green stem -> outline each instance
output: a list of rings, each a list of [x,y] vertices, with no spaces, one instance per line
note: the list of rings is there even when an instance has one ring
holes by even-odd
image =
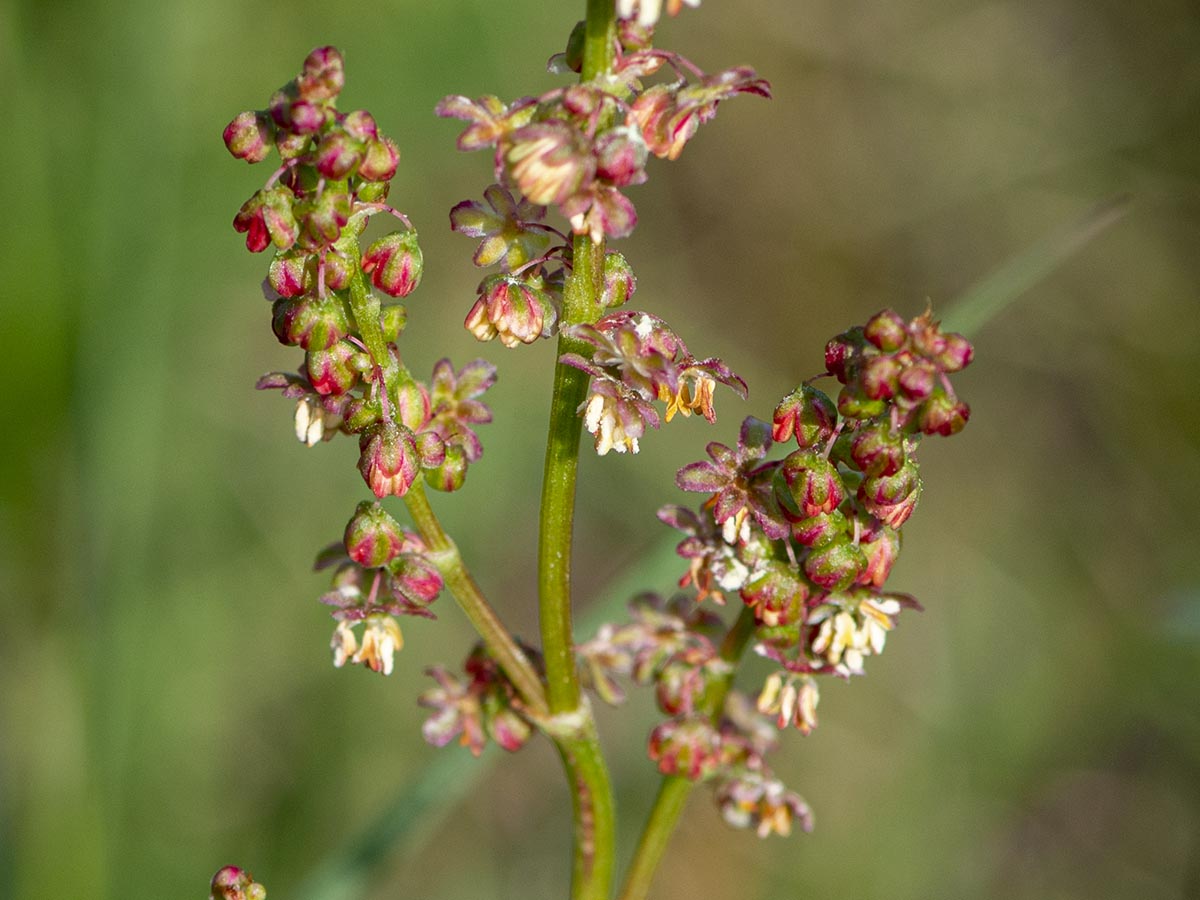
[[[664,776],[641,836],[619,900],[647,900],[654,875],[685,807],[695,783],[682,776]],[[701,703],[702,710],[716,723],[719,719],[734,678],[734,670],[755,630],[756,624],[753,612],[749,607],[744,607],[722,643],[721,656],[731,667],[729,674],[712,685]]]
[[[572,793],[574,812],[573,900],[609,900],[614,865],[615,817],[611,784],[590,708],[582,699],[575,661],[570,582],[572,540],[577,471],[582,424],[577,411],[586,398],[589,375],[556,361],[548,431],[539,525],[538,585],[540,622],[550,717],[544,728],[557,742]],[[574,238],[572,270],[565,286],[560,329],[600,318],[604,246],[585,235]],[[582,81],[588,81],[612,70],[616,21],[614,0],[587,0]],[[590,355],[590,346],[560,333],[556,360],[568,351]]]
[[[426,496],[423,485],[418,479],[403,498],[413,520],[430,551],[429,557],[437,566],[447,586],[483,640],[485,645],[518,691],[530,712],[537,716],[545,715],[547,708],[544,690],[537,672],[511,634],[504,626],[467,569],[456,545],[443,529]]]

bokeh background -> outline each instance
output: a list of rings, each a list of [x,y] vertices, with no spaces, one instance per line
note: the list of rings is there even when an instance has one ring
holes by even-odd
[[[670,320],[698,353],[721,355],[752,384],[750,402],[720,396],[716,428],[689,419],[647,437],[640,457],[583,460],[577,569],[582,618],[595,622],[640,587],[668,590],[681,570],[655,508],[679,500],[672,473],[820,368],[824,340],[884,306],[949,311],[962,296],[1000,298],[975,333],[978,360],[960,380],[974,417],[961,437],[924,447],[926,490],[893,582],[923,599],[927,613],[907,617],[865,679],[826,687],[814,736],[790,735],[774,766],[816,809],[814,834],[764,841],[723,826],[704,791],[697,791],[658,882],[658,898],[1180,898],[1200,896],[1200,307],[1200,11],[1191,1],[709,0],[660,28],[660,41],[710,69],[750,62],[775,85],[774,102],[739,97],[633,196],[642,224],[623,247],[641,279],[636,304]],[[0,897],[204,897],[210,872],[230,861],[249,867],[276,898],[459,900],[565,897],[568,813],[557,762],[543,743],[512,757],[426,747],[415,702],[426,665],[459,660],[471,636],[448,598],[436,623],[412,622],[391,679],[328,664],[329,621],[308,563],[364,496],[349,440],[306,450],[292,438],[290,404],[251,388],[259,374],[296,363],[273,339],[258,288],[267,260],[248,255],[229,221],[268,172],[228,158],[219,132],[237,111],[262,105],[316,44],[340,45],[349,65],[343,108],[368,107],[404,153],[392,197],[422,229],[427,275],[411,302],[404,350],[416,371],[481,354],[502,367],[485,455],[463,492],[434,501],[505,618],[534,634],[532,554],[552,348],[479,346],[460,328],[477,280],[470,240],[448,233],[446,210],[488,183],[489,158],[453,151],[458,125],[430,112],[444,93],[514,97],[554,85],[542,62],[562,45],[583,3],[382,0],[360,4],[242,0],[8,0],[0,5],[0,71],[8,173],[0,190],[0,368]],[[657,782],[643,745],[655,712],[644,697],[600,721],[618,785],[626,854]],[[1089,229],[1089,209],[1126,194],[1124,216]]]

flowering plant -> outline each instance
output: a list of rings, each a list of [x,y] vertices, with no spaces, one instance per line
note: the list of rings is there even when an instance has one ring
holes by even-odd
[[[265,284],[275,337],[304,354],[297,372],[272,372],[257,383],[294,401],[295,436],[310,448],[341,435],[358,437],[360,474],[374,498],[360,502],[338,542],[319,554],[316,568],[333,570],[331,589],[319,599],[333,610],[333,664],[361,665],[387,676],[404,641],[398,618],[428,616],[443,590],[451,594],[480,634],[459,675],[438,665],[418,702],[431,711],[423,735],[437,747],[456,740],[478,756],[489,739],[514,752],[540,731],[558,747],[575,800],[574,898],[608,898],[615,870],[613,793],[588,694],[618,705],[628,682],[652,687],[664,719],[649,735],[648,752],[664,779],[620,896],[643,898],[684,801],[696,783],[709,783],[724,821],[762,836],[812,828],[813,812],[766,764],[784,729],[816,729],[821,678],[859,676],[915,599],[885,585],[922,489],[916,453],[922,437],[959,432],[970,414],[949,380],[972,360],[970,343],[943,331],[929,311],[908,320],[889,309],[829,340],[823,361],[765,419],[745,418],[734,447],[713,441],[702,459],[678,470],[677,486],[704,496],[698,509],[665,505],[658,517],[681,534],[679,595],[635,597],[628,621],[604,624],[591,639],[577,642],[572,622],[570,565],[577,459],[584,429],[599,453],[637,453],[649,430],[694,413],[715,424],[719,385],[745,400],[747,383],[717,356],[697,356],[662,317],[626,307],[638,287],[631,265],[609,242],[632,234],[638,215],[628,191],[646,180],[649,157],[674,160],[723,101],[743,93],[769,99],[770,85],[747,66],[707,74],[681,55],[653,46],[661,2],[593,0],[551,68],[580,78],[532,98],[446,97],[436,112],[465,122],[458,148],[491,150],[492,184],[450,209],[451,229],[478,241],[471,261],[486,273],[465,313],[465,329],[476,339],[515,348],[553,338],[556,348],[537,558],[541,646],[516,641],[482,592],[425,493],[466,489],[467,473],[485,449],[478,428],[494,419],[484,397],[498,374],[490,363],[439,361],[426,381],[409,370],[399,346],[409,318],[404,302],[419,286],[424,265],[416,229],[388,196],[400,153],[367,111],[339,111],[345,64],[336,48],[319,47],[263,110],[242,112],[224,130],[231,154],[254,164],[277,152],[279,165],[233,219],[250,252],[274,249]],[[735,675],[748,647],[773,666],[752,696],[733,689]],[[214,897],[262,895],[248,874],[227,866],[214,881]],[[363,246],[368,220],[383,214],[399,228]],[[404,527],[382,503],[401,497],[414,527]],[[742,601],[731,622],[720,614],[735,596]],[[817,386],[824,378],[840,385],[834,397]]]

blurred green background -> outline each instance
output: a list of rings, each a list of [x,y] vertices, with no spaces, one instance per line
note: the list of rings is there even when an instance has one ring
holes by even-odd
[[[977,361],[960,381],[973,421],[954,442],[928,441],[923,453],[926,491],[893,582],[923,599],[928,612],[906,618],[866,678],[826,688],[814,736],[789,735],[775,769],[816,808],[814,834],[766,841],[727,828],[698,791],[658,881],[658,898],[1179,898],[1200,896],[1200,314],[1200,12],[1191,0],[992,2],[961,0],[712,0],[660,28],[660,41],[710,69],[749,62],[773,82],[777,99],[730,101],[673,165],[651,165],[652,182],[631,192],[642,223],[624,249],[641,279],[635,303],[670,320],[699,355],[721,355],[752,384],[750,402],[719,396],[716,428],[689,419],[646,437],[640,457],[583,460],[577,594],[587,614],[641,586],[668,590],[681,569],[654,509],[681,500],[672,473],[819,368],[825,339],[888,304],[914,315],[931,299],[942,312],[985,276],[1114,195],[1130,194],[1129,211],[977,332]],[[393,199],[422,229],[427,271],[402,345],[416,371],[481,354],[502,366],[485,456],[460,494],[433,498],[488,592],[514,627],[533,634],[533,543],[552,347],[477,346],[460,327],[476,283],[469,240],[448,233],[446,210],[488,183],[489,157],[453,152],[458,126],[430,112],[444,93],[513,97],[553,86],[542,62],[563,43],[583,4],[488,0],[368,3],[9,0],[0,4],[0,68],[7,165],[0,230],[3,414],[0,444],[0,897],[29,898],[204,897],[211,872],[228,861],[248,866],[276,898],[333,899],[310,875],[329,854],[351,846],[380,861],[339,896],[428,900],[565,897],[568,803],[556,761],[545,744],[474,763],[460,747],[437,751],[422,743],[415,697],[432,662],[457,663],[471,639],[461,614],[443,598],[438,622],[412,621],[392,679],[329,665],[329,621],[308,563],[365,495],[346,439],[308,451],[292,438],[290,404],[251,388],[261,373],[297,363],[272,337],[258,288],[267,259],[248,255],[229,221],[269,171],[230,159],[219,132],[238,110],[261,106],[317,43],[340,45],[349,65],[343,108],[368,107],[403,150]],[[643,744],[655,713],[644,697],[600,721],[617,782],[626,853],[657,782]],[[380,815],[420,824],[382,849],[355,843]]]

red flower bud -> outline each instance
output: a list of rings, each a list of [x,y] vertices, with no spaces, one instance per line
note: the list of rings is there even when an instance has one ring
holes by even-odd
[[[246,234],[246,246],[252,252],[260,252],[272,243],[280,249],[288,250],[296,241],[300,230],[292,210],[293,194],[283,186],[259,190],[242,206],[233,223],[235,231]]]
[[[721,744],[719,734],[708,721],[700,717],[669,720],[660,724],[651,733],[648,750],[650,758],[658,763],[659,770],[666,775],[681,775],[695,782],[712,774],[719,767]]]
[[[266,113],[259,111],[247,111],[241,113],[231,121],[224,130],[223,139],[230,153],[236,158],[243,159],[250,163],[260,162],[267,156],[271,147],[274,134],[274,129],[271,119]]]
[[[891,433],[890,428],[885,424],[874,424],[858,431],[854,436],[851,446],[851,457],[856,465],[867,475],[891,475],[896,473],[905,462],[906,456],[903,435]]]
[[[834,511],[845,497],[845,491],[835,466],[818,453],[810,450],[797,450],[783,460],[782,473],[797,508],[804,516],[809,517]]]
[[[339,341],[327,349],[312,349],[306,355],[306,367],[310,382],[315,390],[322,395],[339,395],[347,393],[359,380],[359,373],[353,365],[353,360],[359,351],[351,344],[345,341]]]
[[[374,285],[393,297],[405,297],[419,285],[423,269],[423,258],[418,243],[416,231],[396,231],[372,243],[362,257],[362,268],[364,272],[370,274]]]
[[[359,504],[344,533],[344,544],[347,552],[354,561],[367,568],[385,566],[400,553],[404,539],[403,528],[376,502],[364,501]]]
[[[860,547],[844,537],[810,552],[803,565],[805,573],[815,585],[829,591],[837,591],[842,590],[854,583],[867,565],[867,558]]]
[[[278,340],[286,346],[298,345],[305,350],[326,350],[342,339],[351,329],[345,305],[340,297],[328,293],[324,299],[309,295],[292,298],[282,298],[276,301],[273,308],[272,328]]]
[[[921,431],[927,434],[939,434],[946,436],[956,434],[964,428],[970,416],[970,409],[967,404],[939,389],[922,405],[918,418],[918,425]]]
[[[381,498],[389,495],[402,496],[408,492],[420,469],[420,462],[414,436],[409,429],[391,422],[382,422],[364,431],[360,439],[360,454],[359,469],[364,479],[376,496]]]
[[[824,513],[792,523],[792,536],[797,542],[812,548],[822,547],[847,533],[849,526],[846,516],[839,509],[828,513]]]
[[[358,177],[368,182],[388,182],[395,174],[399,159],[399,151],[395,143],[385,138],[370,141],[367,145],[364,157],[358,168]],[[370,201],[360,190],[360,198]]]
[[[809,448],[822,444],[831,437],[838,420],[837,410],[832,400],[821,391],[808,385],[802,385],[782,400],[774,412],[772,437],[775,442],[782,443],[788,441],[794,434],[799,448]]]
[[[332,130],[322,138],[315,151],[315,164],[319,172],[326,177],[336,181],[344,179],[353,174],[365,155],[365,150],[362,144],[344,131]]]
[[[877,348],[885,352],[895,351],[903,346],[907,342],[908,334],[905,320],[897,313],[890,309],[885,309],[871,318],[863,329],[864,337]]]
[[[331,45],[314,49],[305,60],[301,74],[296,78],[296,88],[299,95],[305,100],[318,101],[333,99],[340,93],[344,85],[344,62],[341,53]]]

